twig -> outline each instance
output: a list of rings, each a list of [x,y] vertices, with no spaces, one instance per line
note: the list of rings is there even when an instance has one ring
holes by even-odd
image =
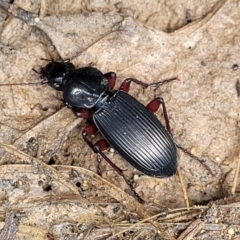
[[[232,194],[235,194],[237,183],[238,178],[239,174],[240,162],[240,151],[239,153],[237,165],[237,168],[236,168],[234,177],[233,184],[231,191]]]
[[[225,197],[227,193],[226,192],[224,187],[224,183],[229,173],[232,173],[230,172],[234,169],[231,168],[231,169],[224,173],[223,176],[222,175],[219,181],[220,185],[220,192],[221,190],[222,197]]]
[[[24,21],[29,24],[33,24],[36,20],[37,18],[39,19],[37,14],[29,12],[26,11],[18,7],[13,4],[11,4],[6,1],[0,0],[0,6],[7,11],[13,15],[17,17],[23,21]]]
[[[178,240],[190,240],[202,229],[203,223],[200,219],[196,219],[198,220],[193,221],[186,229],[177,239]]]
[[[37,168],[42,168],[46,171],[48,175],[57,180],[63,184],[71,189],[76,195],[81,196],[77,187],[56,170],[52,167],[46,164],[40,160],[36,158],[30,156],[23,152],[19,151],[16,147],[0,142],[0,146],[2,146],[6,151],[14,154],[19,157],[24,159],[30,161],[33,166]],[[143,218],[149,219],[148,221],[156,228],[159,234],[160,235],[170,240],[174,240],[174,238],[167,233],[165,231],[159,223],[152,220],[151,216],[150,219],[147,211],[143,205],[137,202],[134,198],[129,195],[125,193],[127,197],[126,198],[126,205],[129,200],[129,205],[131,205],[127,207],[133,206],[138,215]],[[119,188],[110,183],[94,173],[86,169],[83,170],[85,171],[88,176],[92,178],[92,182],[94,182],[94,179],[98,179],[97,183],[100,180],[104,185],[105,183],[105,188],[108,188],[108,192],[113,192],[115,193],[111,196],[116,198],[117,194],[118,191],[119,193]],[[108,218],[106,219],[110,226],[113,226]],[[132,203],[134,201],[135,200],[134,206]],[[68,167],[71,168],[72,170],[72,167]]]
[[[16,233],[17,232],[19,223],[18,222],[16,218],[14,218],[14,213],[12,212],[7,212],[5,218],[5,224],[2,230],[0,235],[0,239],[5,240],[10,240],[15,239]]]
[[[127,231],[129,231],[136,227],[138,227],[143,223],[148,222],[148,221],[156,218],[157,217],[162,215],[162,213],[158,214],[157,214],[145,219],[143,219],[143,220],[131,225],[127,228],[115,234],[108,238],[106,239],[109,240],[114,239],[116,237]],[[175,239],[172,237],[168,236],[169,239]]]
[[[42,20],[46,14],[47,7],[46,0],[41,0],[41,6],[39,15],[39,19],[41,19]]]
[[[186,205],[186,206],[189,211],[189,199],[187,194],[186,187],[185,187],[183,179],[180,168],[178,166],[178,174],[182,189],[183,193],[183,195]]]

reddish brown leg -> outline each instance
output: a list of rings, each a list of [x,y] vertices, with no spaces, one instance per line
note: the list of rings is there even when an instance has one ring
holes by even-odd
[[[155,113],[158,109],[161,104],[163,108],[164,120],[165,118],[166,127],[171,136],[172,136],[171,130],[169,122],[169,120],[165,104],[163,98],[159,97],[160,98],[156,98],[149,103],[146,107],[152,112]],[[177,147],[178,148],[186,154],[190,156],[192,158],[198,161],[199,162],[213,175],[213,173],[210,168],[209,168],[205,162],[205,160],[199,158],[191,153],[186,149],[184,148],[175,141],[175,143]]]
[[[109,84],[109,88],[111,91],[114,87],[116,82],[116,74],[113,72],[109,72],[103,75],[108,79]]]
[[[161,81],[156,83],[148,84],[141,81],[137,79],[132,78],[128,78],[125,80],[124,81],[121,85],[119,89],[120,90],[127,92],[129,92],[131,82],[133,82],[141,86],[142,86],[143,89],[145,89],[150,86],[150,87],[154,87],[157,88],[162,85],[170,82],[174,80],[178,80],[178,78],[176,77],[173,78]]]
[[[123,173],[123,170],[122,170],[115,165],[102,151],[103,151],[109,148],[109,145],[105,139],[102,139],[98,141],[94,144],[88,139],[88,136],[90,136],[94,134],[98,131],[97,126],[96,128],[95,124],[91,124],[87,126],[86,126],[82,133],[82,135],[84,140],[93,151],[98,154],[98,159],[100,154],[122,177]],[[101,162],[101,160],[98,160],[99,161],[97,162]]]
[[[76,116],[84,119],[88,119],[90,117],[91,113],[92,112],[88,109],[78,108],[73,107],[71,108],[73,112]]]
[[[96,133],[98,130],[95,124],[90,124],[86,126],[82,134],[85,141],[95,153],[98,153],[95,149],[95,147],[98,147],[103,151],[109,148],[109,144],[105,141],[107,140],[102,139],[98,141],[94,144],[86,138],[88,137],[86,136],[90,136]],[[98,154],[97,156],[98,166],[98,174],[101,175],[101,159]],[[85,136],[87,137],[84,137]]]
[[[90,117],[91,113],[91,111],[89,109],[79,108],[69,105],[64,99],[62,100],[67,107],[71,109],[76,116],[84,119],[88,119]]]
[[[126,177],[123,173],[123,170],[116,166],[103,152],[105,150],[108,148],[109,148],[109,144],[105,141],[107,140],[102,139],[98,141],[94,144],[88,139],[88,136],[93,135],[97,130],[96,126],[94,124],[90,124],[92,125],[89,125],[83,130],[82,135],[84,140],[92,150],[96,153],[97,153],[98,161],[98,163],[102,163],[101,162],[100,156],[111,165],[111,166],[119,175],[123,177],[126,183],[127,183],[131,190],[134,194],[139,202],[144,203],[144,199],[143,201],[141,198],[136,192],[132,184]],[[98,170],[99,171],[100,170],[101,172],[100,166]]]
[[[129,78],[125,79],[123,83],[121,85],[119,89],[120,90],[127,92],[129,92],[130,88],[131,81],[132,82],[133,82],[141,86],[142,86],[143,89],[146,89],[148,86],[149,85],[145,83],[133,78]]]
[[[165,118],[166,127],[169,133],[172,135],[170,126],[169,121],[169,120],[165,104],[163,98],[159,97],[153,100],[146,106],[151,112],[155,113],[158,109],[161,104],[163,108],[164,120]]]
[[[106,140],[105,139],[101,139],[95,143],[94,146],[94,147],[98,146],[99,147],[101,151],[103,151],[107,150],[110,146]],[[102,176],[101,165],[101,158],[99,154],[97,154],[98,169],[98,173],[101,177]]]

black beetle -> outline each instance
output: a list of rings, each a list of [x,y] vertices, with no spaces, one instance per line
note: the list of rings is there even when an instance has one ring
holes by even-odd
[[[77,116],[87,119],[91,116],[93,123],[85,127],[82,133],[83,138],[93,151],[98,154],[98,162],[100,163],[100,156],[104,158],[125,180],[139,201],[143,201],[135,191],[131,183],[125,176],[122,171],[102,152],[111,146],[129,163],[139,171],[149,176],[162,178],[171,176],[175,174],[177,170],[177,147],[197,160],[204,164],[204,161],[193,155],[176,143],[171,136],[171,131],[165,104],[162,98],[156,98],[149,103],[146,107],[128,93],[132,81],[145,89],[150,86],[156,87],[176,79],[174,78],[151,84],[147,84],[131,77],[123,82],[118,90],[113,90],[116,79],[116,74],[112,72],[104,74],[97,69],[92,67],[85,67],[77,69],[69,60],[60,62],[50,61],[39,73],[42,80],[41,84],[46,84],[59,91],[63,91],[63,99],[66,105],[71,108]],[[162,104],[166,128],[162,124],[154,114]],[[94,144],[87,137],[99,131],[105,139],[101,139]],[[208,170],[208,166],[204,165]],[[100,164],[98,170],[100,171]]]
[[[128,78],[123,82],[118,90],[113,90],[116,80],[116,74],[112,72],[104,74],[96,68],[90,67],[85,67],[77,69],[69,60],[59,62],[42,59],[50,62],[41,69],[40,73],[33,69],[38,74],[42,80],[40,84],[46,84],[59,91],[63,91],[63,100],[66,105],[71,108],[76,115],[85,119],[93,119],[92,123],[86,126],[82,133],[83,139],[98,156],[98,172],[100,173],[100,168],[101,156],[122,176],[140,202],[144,202],[138,194],[136,193],[132,184],[125,176],[122,169],[117,166],[102,152],[111,146],[129,163],[139,171],[149,176],[162,178],[169,177],[175,174],[177,170],[177,147],[181,150],[198,161],[213,175],[211,169],[206,165],[205,161],[192,154],[173,140],[168,117],[164,101],[161,97],[153,99],[146,107],[128,93],[131,82],[138,84],[144,89],[150,86],[157,87],[161,85],[177,79],[177,77],[151,84],[147,84],[134,78]],[[162,104],[166,128],[161,123],[154,114],[158,109]],[[89,136],[95,134],[99,130],[105,139],[98,140],[94,145],[89,139]],[[12,84],[0,84],[0,86],[17,85],[37,85],[40,83],[16,83]]]

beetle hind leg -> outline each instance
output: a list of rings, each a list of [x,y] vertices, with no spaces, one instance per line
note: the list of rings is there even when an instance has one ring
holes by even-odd
[[[190,156],[192,158],[196,160],[202,165],[203,165],[206,170],[213,176],[214,174],[209,166],[207,165],[205,160],[201,159],[190,152],[186,149],[184,148],[175,141],[175,143],[177,147],[178,148],[186,154]]]
[[[154,113],[158,110],[160,105],[162,105],[164,117],[166,125],[166,127],[168,131],[170,134],[171,135],[172,135],[171,130],[171,129],[168,116],[166,108],[165,103],[162,97],[157,97],[159,98],[156,98],[149,103],[146,107],[153,113]]]
[[[165,104],[163,98],[159,97],[154,99],[146,106],[152,113],[154,113],[158,110],[160,105],[162,105],[163,109],[163,113],[166,125],[166,127],[171,136],[172,136],[169,120]],[[211,169],[209,168],[205,162],[205,160],[201,159],[190,152],[186,149],[180,145],[175,141],[175,143],[178,149],[179,149],[192,158],[196,160],[201,164],[203,165],[205,169],[207,169],[213,176],[213,173]]]
[[[97,149],[98,153],[97,154],[101,156],[101,157],[105,159],[104,160],[108,162],[115,171],[121,176],[122,176],[125,181],[131,190],[134,194],[136,198],[140,203],[144,203],[144,201],[138,194],[135,190],[130,180],[125,176],[123,172],[124,170],[121,169],[114,164],[102,151],[99,146],[95,145],[94,146],[95,150],[93,151],[96,151]]]
[[[109,145],[105,139],[101,139],[94,144],[88,139],[88,136],[92,135],[97,132],[97,129],[95,125],[94,124],[90,124],[92,125],[89,125],[83,130],[82,135],[84,140],[93,151],[97,154],[98,166],[98,172],[101,172],[100,164],[101,162],[101,157],[107,162],[108,162],[113,169],[121,176],[122,176],[125,181],[128,185],[131,190],[134,194],[137,199],[140,203],[144,203],[144,200],[138,195],[129,179],[123,174],[124,170],[121,169],[112,162],[103,152],[105,150],[109,148]]]

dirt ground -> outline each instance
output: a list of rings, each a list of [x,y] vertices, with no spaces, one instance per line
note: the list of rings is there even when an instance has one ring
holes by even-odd
[[[240,4],[237,0],[207,2],[199,0],[196,4],[189,1],[113,1],[96,0],[88,1],[55,1],[39,0],[4,1],[0,0],[0,90],[0,239],[98,239],[185,239],[240,239],[240,211],[239,178],[240,153],[239,149],[240,131],[240,113],[239,109],[240,85],[239,81],[240,23]],[[143,91],[140,87],[133,84],[129,93],[145,105],[158,95],[164,98],[168,112],[174,140],[204,161],[210,170],[179,150],[178,155],[178,173],[172,177],[162,179],[149,177],[139,172],[122,159],[113,149],[106,150],[106,155],[119,167],[126,170],[125,175],[132,181],[136,191],[147,203],[141,204],[134,198],[124,180],[106,163],[102,160],[102,178],[97,173],[97,165],[96,156],[82,139],[81,132],[86,124],[84,120],[78,118],[63,104],[61,92],[56,91],[46,85],[36,84],[41,81],[37,73],[51,60],[60,61],[69,58],[77,68],[90,65],[99,69],[104,73],[112,71],[117,73],[116,90],[124,79],[131,77],[150,83],[176,77],[180,80],[164,85],[156,90],[149,88]],[[164,123],[161,109],[156,115]],[[97,135],[92,138],[93,143],[102,136]]]

